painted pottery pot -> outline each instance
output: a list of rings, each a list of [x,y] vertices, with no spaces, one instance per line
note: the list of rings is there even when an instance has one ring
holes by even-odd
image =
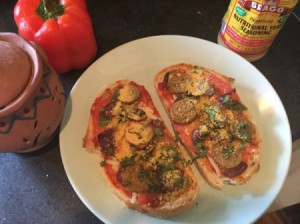
[[[63,115],[65,103],[65,99],[61,82],[56,72],[49,65],[45,54],[41,48],[35,44],[28,41],[16,34],[12,33],[0,33],[0,152],[29,152],[39,149],[47,144],[55,135]]]

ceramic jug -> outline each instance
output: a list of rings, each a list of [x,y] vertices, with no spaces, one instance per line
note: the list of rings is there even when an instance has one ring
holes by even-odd
[[[35,44],[28,41],[14,33],[0,33],[0,152],[30,152],[41,148],[47,144],[55,135],[63,115],[65,103],[65,99],[62,85],[58,75],[49,65],[45,54],[41,48]]]

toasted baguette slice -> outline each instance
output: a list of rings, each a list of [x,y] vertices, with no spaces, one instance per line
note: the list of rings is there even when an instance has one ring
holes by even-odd
[[[245,184],[259,169],[260,145],[260,139],[256,125],[254,121],[251,117],[247,108],[241,101],[234,87],[234,79],[207,68],[183,63],[170,66],[159,71],[154,80],[157,92],[170,118],[175,131],[184,146],[192,157],[199,171],[205,180],[213,187],[217,189],[222,189],[225,184],[234,185],[238,185]]]
[[[113,194],[117,196],[127,207],[152,216],[163,217],[168,217],[182,212],[192,206],[198,194],[198,184],[195,176],[186,157],[185,150],[178,145],[166,127],[153,103],[149,94],[144,87],[128,80],[120,80],[110,85],[97,96],[92,106],[86,133],[83,143],[84,147],[89,151],[95,151],[100,153],[102,173],[106,182],[110,188]]]

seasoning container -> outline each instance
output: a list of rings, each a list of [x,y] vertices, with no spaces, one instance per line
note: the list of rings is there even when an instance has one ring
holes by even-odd
[[[47,144],[54,136],[62,118],[65,102],[62,85],[58,76],[48,63],[45,55],[41,48],[34,44],[27,41],[18,35],[13,33],[0,33],[0,152],[29,152],[39,149]]]
[[[240,0],[231,0],[227,11],[222,21],[222,25],[218,37],[218,43],[221,45],[226,47],[239,54],[251,62],[261,59],[268,51],[272,43],[285,23],[298,1],[299,0],[258,0],[254,1]]]

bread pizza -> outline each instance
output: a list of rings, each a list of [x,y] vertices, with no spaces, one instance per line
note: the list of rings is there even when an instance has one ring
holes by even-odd
[[[181,63],[181,64],[172,65],[159,71],[154,80],[157,92],[169,116],[176,134],[191,156],[201,174],[208,183],[213,187],[217,189],[222,189],[225,184],[236,185],[245,184],[259,169],[260,145],[260,140],[257,127],[250,114],[248,109],[242,102],[234,86],[234,79],[209,69],[195,65]]]
[[[130,208],[153,216],[162,217],[168,217],[179,213],[192,206],[198,194],[198,185],[197,180],[192,170],[189,166],[189,160],[186,155],[184,149],[179,146],[165,125],[153,103],[149,94],[145,88],[132,81],[124,80],[120,80],[108,86],[97,96],[91,108],[89,121],[83,145],[86,149],[100,152],[100,163],[103,175],[112,192]]]

